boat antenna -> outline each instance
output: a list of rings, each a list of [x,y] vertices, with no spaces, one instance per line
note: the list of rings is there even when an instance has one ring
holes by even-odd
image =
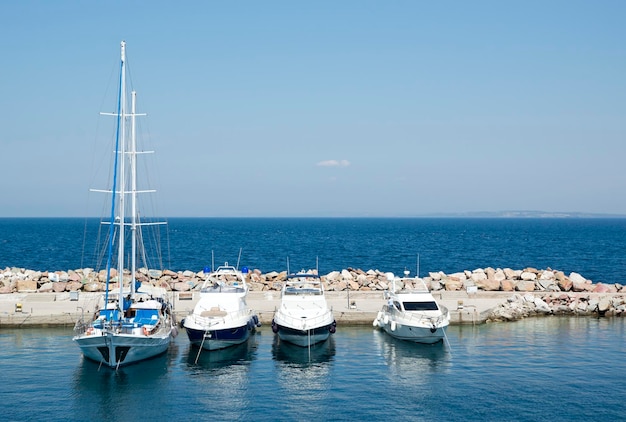
[[[212,270],[215,271],[214,256],[214,252],[212,249],[212,260],[211,262]]]
[[[291,273],[290,272],[289,265],[289,257],[287,257],[287,274]]]
[[[419,252],[416,257],[416,278],[419,278],[420,276],[420,257]]]
[[[318,277],[319,275],[319,258],[320,257],[316,256],[316,270]]]
[[[236,269],[238,270],[240,262],[240,260],[242,252],[242,248],[240,248],[238,257]]]

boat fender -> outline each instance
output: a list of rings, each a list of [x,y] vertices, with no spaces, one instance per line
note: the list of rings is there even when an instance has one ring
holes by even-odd
[[[172,329],[172,337],[175,338],[178,336],[178,328],[175,326],[173,326]]]
[[[392,331],[395,331],[396,329],[396,323],[395,321],[391,321],[391,323],[390,327]]]
[[[437,330],[437,328],[435,327],[431,327],[430,330],[431,333],[435,333]]]
[[[261,324],[257,315],[253,315],[253,320],[256,327],[261,327]]]
[[[379,323],[378,318],[373,321],[373,325],[374,327],[378,327],[379,325]]]
[[[336,332],[336,326],[334,325],[330,325],[329,327],[329,331],[332,335],[333,334]]]
[[[146,337],[147,336],[149,335],[149,331],[147,327],[145,325],[143,328],[143,333]]]
[[[278,325],[274,322],[276,321],[272,321],[272,330],[274,333],[278,333],[279,329]]]
[[[385,325],[389,323],[389,317],[388,315],[384,315],[383,320],[383,322]]]

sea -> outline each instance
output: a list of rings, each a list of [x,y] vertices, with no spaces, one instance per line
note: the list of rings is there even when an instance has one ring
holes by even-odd
[[[85,360],[72,340],[72,327],[8,329],[0,326],[0,419],[10,421],[40,420],[89,421],[169,420],[186,421],[333,421],[392,420],[431,421],[581,421],[626,419],[626,322],[622,317],[536,317],[514,322],[449,326],[445,342],[434,345],[421,345],[398,341],[370,326],[339,326],[329,341],[308,349],[278,343],[270,327],[262,326],[246,345],[214,353],[191,347],[183,332],[177,337],[166,354],[116,371]],[[168,220],[165,267],[176,271],[197,270],[226,262],[266,272],[318,268],[321,274],[348,268],[372,269],[400,273],[406,269],[421,275],[441,271],[448,273],[487,267],[522,269],[528,267],[576,272],[596,282],[625,284],[626,219],[596,219],[362,218],[248,218],[177,218]],[[0,268],[13,267],[55,271],[95,266],[86,234],[98,222],[90,219],[0,218]]]

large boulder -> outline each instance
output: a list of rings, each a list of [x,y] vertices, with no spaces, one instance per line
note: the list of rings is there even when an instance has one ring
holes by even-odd
[[[521,279],[523,280],[517,282],[515,285],[515,290],[518,291],[527,292],[534,291],[536,287],[534,281],[529,280],[525,280]]]
[[[571,280],[570,279],[566,277],[562,278],[557,276],[557,284],[561,291],[565,291],[568,292],[573,289],[572,288],[573,284]]]
[[[487,280],[487,274],[483,271],[485,270],[476,270],[472,272],[470,279],[472,281],[478,286],[478,282],[485,280]]]
[[[514,281],[510,279],[505,279],[500,282],[500,286],[502,291],[514,291],[515,289],[515,281]]]
[[[63,292],[66,290],[68,282],[55,282],[57,283],[52,283],[52,289],[53,291],[58,293]]]
[[[49,293],[53,292],[53,282],[48,282],[41,285],[38,290],[41,293]]]
[[[496,278],[489,278],[482,280],[476,281],[476,286],[480,289],[486,291],[499,291],[501,287],[501,283],[500,281],[495,279]]]
[[[507,278],[505,273],[502,269],[498,269],[494,272],[493,277],[493,279],[500,282],[506,279]]]
[[[448,291],[456,291],[461,290],[463,286],[463,282],[451,279],[447,279],[445,283],[445,290]]]
[[[103,284],[98,282],[88,282],[90,283],[86,283],[83,287],[84,292],[93,292],[104,291]]]
[[[354,277],[351,272],[345,269],[341,271],[341,275],[343,279],[347,281],[351,281],[354,280]]]
[[[28,280],[18,279],[17,282],[17,291],[20,292],[33,292],[37,291],[37,281],[33,280]]]
[[[521,280],[528,281],[533,281],[537,279],[537,275],[535,272],[527,271],[523,271],[520,276]]]

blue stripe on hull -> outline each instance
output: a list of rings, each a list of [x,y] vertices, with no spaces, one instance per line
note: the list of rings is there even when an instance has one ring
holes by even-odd
[[[192,344],[208,350],[214,350],[240,344],[247,340],[252,330],[248,324],[240,327],[220,330],[208,330],[208,331],[185,328],[189,339]]]

